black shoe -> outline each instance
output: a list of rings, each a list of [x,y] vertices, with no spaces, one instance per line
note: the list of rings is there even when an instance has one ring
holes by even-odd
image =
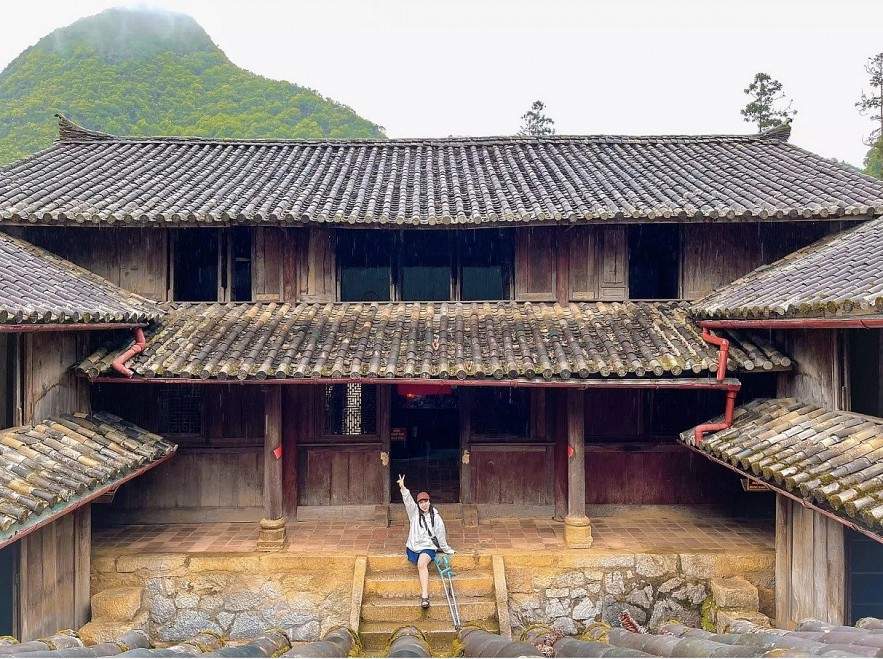
[[[421,602],[421,607],[424,609],[428,609],[430,605],[429,599],[427,598],[423,598]]]

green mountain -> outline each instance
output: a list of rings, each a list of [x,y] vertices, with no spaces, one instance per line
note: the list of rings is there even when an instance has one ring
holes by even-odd
[[[158,135],[233,138],[383,138],[382,128],[358,116],[352,109],[292,83],[264,78],[235,66],[191,17],[160,10],[113,8],[53,32],[22,53],[0,73],[0,165],[46,147],[58,136],[53,114],[57,112],[84,126],[117,135],[152,136]]]

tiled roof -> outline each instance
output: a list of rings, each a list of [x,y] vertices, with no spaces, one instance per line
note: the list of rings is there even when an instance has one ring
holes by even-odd
[[[98,412],[90,414],[59,415],[36,425],[0,430],[0,546],[10,542],[37,525],[64,514],[83,500],[116,483],[124,481],[175,451],[176,446],[111,414]]]
[[[157,325],[146,331],[147,348],[126,364],[138,376],[152,378],[254,379],[275,378],[473,378],[565,380],[613,376],[707,375],[717,369],[717,348],[703,341],[683,302],[580,303],[566,306],[512,302],[475,303],[436,302],[432,303],[348,303],[287,305],[267,303],[177,304]],[[729,367],[741,370],[769,370],[787,368],[791,361],[762,339],[733,333]],[[109,372],[110,362],[128,346],[126,342],[103,347],[79,365],[79,369],[92,377]]]
[[[837,317],[883,313],[883,218],[879,218],[821,240],[768,265],[763,266],[695,302],[694,309],[697,316],[706,318],[749,319],[801,317]]]
[[[153,302],[118,287],[101,277],[22,240],[0,233],[0,324],[127,323],[144,323],[159,317],[163,313]]]
[[[705,436],[699,449],[735,467],[749,475],[780,487],[805,500],[816,504],[847,520],[853,520],[880,535],[883,530],[883,421],[844,412],[832,411],[789,398],[756,400],[736,409],[732,428]],[[681,433],[680,440],[689,445],[696,445],[692,431]]]
[[[883,182],[787,143],[789,126],[754,135],[505,137],[342,141],[228,140],[172,137],[122,138],[80,129],[63,120],[61,137],[52,147],[0,169],[0,221],[47,223],[187,223],[301,224],[305,223],[425,225],[576,221],[680,220],[802,218],[817,219],[883,214]]]

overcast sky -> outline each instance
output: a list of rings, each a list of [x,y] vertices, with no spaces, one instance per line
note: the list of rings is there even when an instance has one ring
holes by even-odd
[[[154,0],[150,5],[192,15],[235,64],[264,76],[294,82],[348,105],[364,117],[385,127],[389,137],[514,134],[533,99],[543,100],[559,134],[655,134],[750,133],[756,129],[738,114],[747,101],[743,91],[758,70],[780,80],[797,111],[791,141],[812,151],[860,165],[867,149],[861,141],[874,126],[853,107],[868,79],[863,67],[869,57],[883,50],[883,0],[788,1],[784,0],[690,1],[458,0],[315,0],[212,2],[205,0]],[[34,1],[3,5],[0,23],[0,69],[53,29],[113,6],[143,4],[96,0]]]

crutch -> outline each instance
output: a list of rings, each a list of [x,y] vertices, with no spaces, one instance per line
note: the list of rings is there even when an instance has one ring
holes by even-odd
[[[439,573],[453,623],[455,630],[459,631],[461,627],[460,617],[455,595],[453,580],[455,574],[450,566],[450,560],[448,555],[443,553],[438,553],[435,558],[435,563]]]

